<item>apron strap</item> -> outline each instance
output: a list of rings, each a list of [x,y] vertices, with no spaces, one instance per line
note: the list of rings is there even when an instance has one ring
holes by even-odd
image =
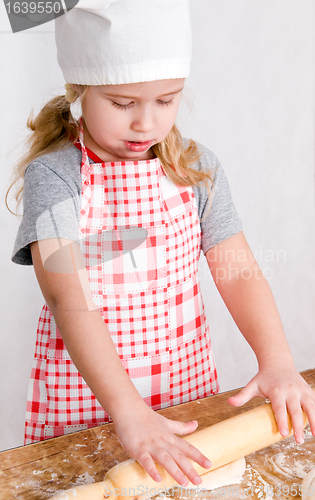
[[[95,153],[85,146],[86,154],[87,152],[88,157],[96,163],[104,163],[104,161],[98,157]],[[82,153],[82,147],[80,142],[78,141],[77,140],[74,144]]]

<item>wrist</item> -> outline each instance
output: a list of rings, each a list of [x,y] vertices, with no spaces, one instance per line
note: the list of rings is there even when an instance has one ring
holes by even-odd
[[[279,352],[273,353],[269,353],[268,355],[258,359],[259,370],[272,370],[276,369],[278,371],[280,370],[295,369],[294,361],[291,352],[282,352],[282,350],[280,354]]]
[[[116,401],[116,404],[113,405],[113,411],[110,415],[115,425],[116,424],[127,419],[128,421],[139,418],[144,418],[145,415],[153,411],[144,401],[139,394],[136,394],[125,399],[124,397],[123,401]]]

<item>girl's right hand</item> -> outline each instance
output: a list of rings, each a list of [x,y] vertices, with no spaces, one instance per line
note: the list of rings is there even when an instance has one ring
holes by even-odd
[[[184,435],[192,433],[198,426],[198,421],[184,422],[170,420],[155,412],[147,406],[140,405],[141,409],[126,412],[118,418],[114,419],[114,423],[117,435],[121,443],[126,450],[146,471],[155,481],[160,482],[162,479],[155,465],[155,462],[164,468],[175,480],[180,485],[184,487],[189,485],[188,479],[195,485],[199,485],[202,481],[200,477],[197,473],[188,459],[192,460],[204,468],[207,469],[211,467],[211,462],[199,451],[191,444],[175,435]]]

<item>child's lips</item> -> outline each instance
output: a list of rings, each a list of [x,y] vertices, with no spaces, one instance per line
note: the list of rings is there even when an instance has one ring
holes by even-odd
[[[135,152],[143,152],[148,150],[151,146],[153,141],[140,142],[126,141],[125,140],[125,144],[128,149]]]

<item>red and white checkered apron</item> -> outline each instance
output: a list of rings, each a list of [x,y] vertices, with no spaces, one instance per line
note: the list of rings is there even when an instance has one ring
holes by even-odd
[[[107,325],[123,365],[143,399],[155,410],[211,395],[218,392],[217,376],[212,354],[208,327],[206,322],[198,278],[198,262],[200,251],[200,227],[193,189],[174,185],[166,176],[158,159],[130,162],[90,163],[84,146],[82,131],[80,138],[82,154],[82,188],[80,220],[81,249],[85,259],[93,298]],[[25,441],[29,443],[106,423],[110,418],[97,401],[72,362],[49,309],[45,304],[39,322],[35,356],[28,396]]]

